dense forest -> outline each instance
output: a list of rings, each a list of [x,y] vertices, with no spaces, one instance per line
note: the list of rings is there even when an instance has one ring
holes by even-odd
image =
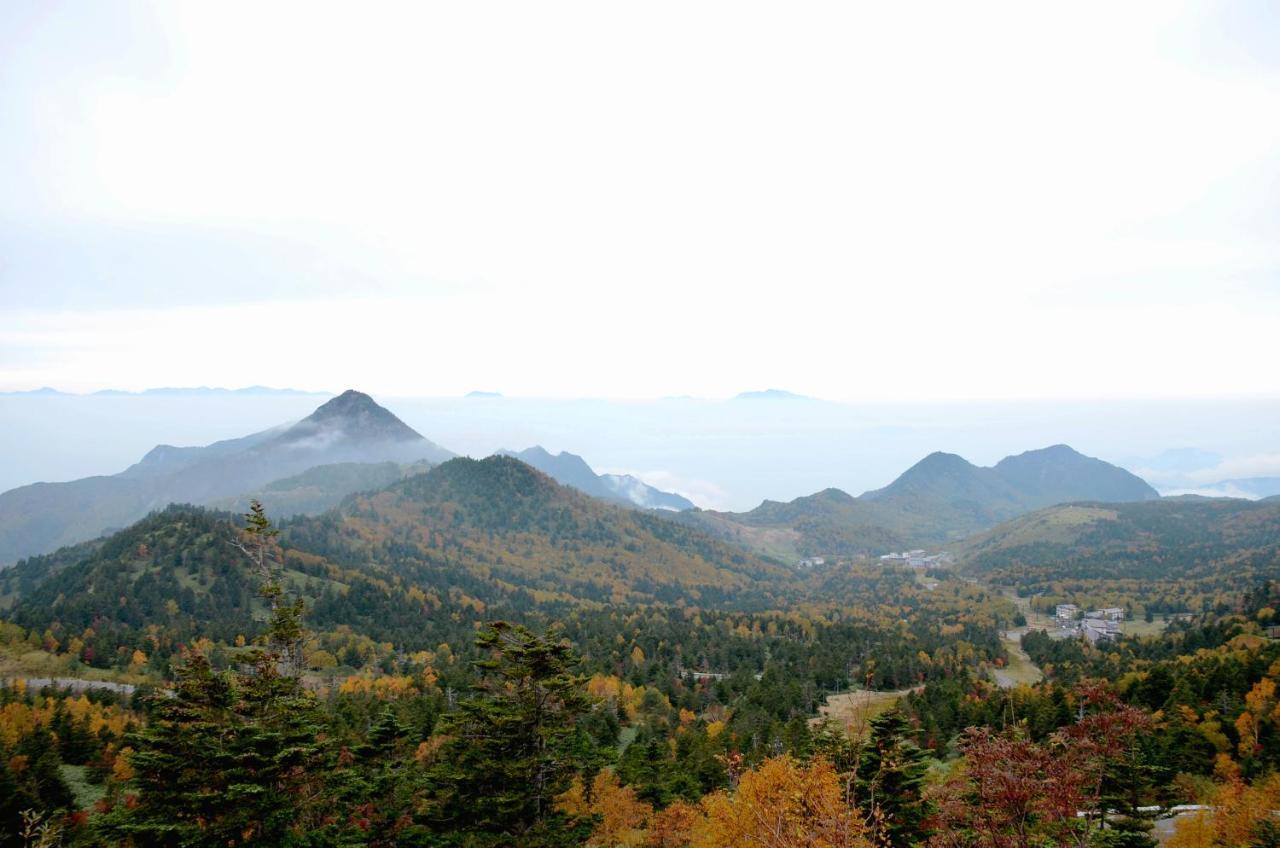
[[[856,561],[791,576],[791,601],[784,604],[769,566],[745,555],[732,567],[758,570],[765,589],[717,596],[724,604],[596,603],[589,598],[547,594],[473,566],[477,553],[510,545],[508,531],[607,549],[619,540],[606,512],[594,542],[571,542],[584,529],[572,504],[558,515],[537,498],[501,516],[470,515],[463,490],[424,495],[393,486],[389,505],[353,498],[341,513],[274,526],[256,506],[244,522],[205,509],[171,507],[108,539],[25,562],[5,576],[13,601],[0,625],[0,653],[54,677],[97,678],[133,685],[76,692],[12,680],[0,693],[0,845],[1151,846],[1153,821],[1175,804],[1202,803],[1212,810],[1182,819],[1173,838],[1180,845],[1272,844],[1280,804],[1280,643],[1267,638],[1280,595],[1275,583],[1259,583],[1225,603],[1150,635],[1094,645],[1028,631],[1022,647],[1045,674],[1037,684],[1000,687],[991,671],[1012,661],[1001,633],[1021,618],[1010,601],[983,582]],[[401,531],[419,520],[401,510],[433,510],[423,523],[454,529],[408,542]],[[837,712],[839,698],[867,696],[867,709]],[[672,538],[695,531],[672,525],[651,532]]]

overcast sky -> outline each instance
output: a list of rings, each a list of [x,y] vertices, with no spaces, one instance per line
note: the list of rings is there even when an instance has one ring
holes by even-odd
[[[1270,2],[1005,4],[499,3],[412,4],[9,2],[0,3],[0,389],[264,384],[402,395],[452,395],[478,388],[531,396],[724,396],[769,385],[831,399],[1280,395],[1275,362],[1280,306],[1280,9]]]

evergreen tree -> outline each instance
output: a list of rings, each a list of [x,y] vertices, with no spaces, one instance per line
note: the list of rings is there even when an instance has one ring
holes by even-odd
[[[474,695],[441,720],[444,740],[427,775],[427,820],[451,844],[474,846],[559,846],[578,843],[590,832],[591,822],[557,811],[554,803],[581,770],[574,751],[582,744],[575,727],[592,705],[585,692],[585,679],[576,673],[577,657],[567,642],[533,634],[522,626],[497,621],[480,633],[475,644],[490,657],[474,663],[483,676]]]
[[[922,795],[927,767],[927,757],[913,741],[914,733],[905,715],[896,707],[872,719],[870,738],[862,753],[858,774],[858,801],[873,811],[888,843],[893,848],[905,848],[923,840],[926,834],[923,823],[928,813],[928,806]]]
[[[1156,815],[1139,809],[1153,792],[1157,774],[1171,780],[1172,772],[1155,765],[1145,745],[1133,744],[1105,765],[1098,807],[1109,812],[1103,819],[1104,826],[1093,833],[1090,844],[1099,848],[1154,848],[1159,843],[1151,835]]]
[[[354,745],[340,753],[330,773],[330,795],[344,811],[344,819],[335,830],[347,839],[342,844],[358,844],[372,846],[421,844],[426,836],[412,821],[415,793],[420,788],[410,751],[410,732],[391,705],[386,705],[375,717],[366,734]]]
[[[229,846],[256,844],[300,844],[302,827],[315,811],[306,808],[317,762],[319,728],[314,701],[293,679],[279,675],[272,660],[260,661],[252,674],[215,673],[203,655],[190,655],[171,694],[155,696],[147,724],[129,737],[137,797],[101,818],[100,835],[139,846]]]
[[[21,831],[24,810],[45,814],[74,808],[73,794],[61,775],[60,767],[61,763],[53,736],[45,727],[35,727],[31,733],[20,740],[14,750],[6,751],[0,746],[0,846],[23,844],[16,838]]]
[[[235,543],[263,572],[262,594],[272,603],[265,648],[253,651],[248,671],[215,673],[204,653],[189,651],[172,693],[160,693],[151,699],[149,722],[129,738],[138,796],[99,820],[99,835],[138,846],[174,846],[303,845],[318,837],[317,825],[332,812],[315,804],[322,755],[320,718],[315,698],[301,688],[291,656],[300,655],[302,602],[284,602],[271,548],[275,531],[255,500],[245,541]]]

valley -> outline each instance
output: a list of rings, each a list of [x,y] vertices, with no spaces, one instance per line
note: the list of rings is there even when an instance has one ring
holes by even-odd
[[[450,742],[461,704],[499,704],[504,697],[488,678],[524,649],[573,657],[544,684],[582,688],[559,696],[578,704],[572,763],[605,762],[603,797],[629,793],[654,819],[685,804],[702,811],[743,776],[794,758],[852,769],[885,744],[897,745],[909,762],[945,771],[958,757],[981,762],[966,728],[1022,729],[1026,757],[1085,732],[1094,698],[1135,722],[1156,721],[1153,739],[1199,781],[1214,772],[1214,751],[1241,744],[1216,717],[1214,687],[1228,686],[1241,706],[1280,664],[1265,630],[1280,569],[1280,512],[1269,502],[1160,499],[1127,473],[1061,446],[1025,453],[984,469],[943,453],[927,457],[887,487],[855,498],[835,489],[742,513],[707,512],[636,481],[597,473],[579,456],[536,449],[475,459],[450,456],[357,392],[324,404],[304,426],[203,449],[156,450],[121,479],[203,480],[216,463],[241,490],[200,505],[169,504],[120,530],[21,560],[0,572],[0,675],[15,711],[110,713],[120,730],[57,756],[72,797],[110,807],[135,785],[128,747],[156,744],[137,728],[163,727],[166,698],[201,679],[228,682],[252,713],[256,681],[280,674],[280,666],[252,668],[287,643],[298,667],[279,681],[323,735],[356,746],[383,724],[403,757],[368,827],[316,820],[329,839],[421,832],[452,828],[399,805],[392,787],[412,784],[413,805],[463,778],[423,751]],[[1052,620],[1056,604],[1119,607],[1128,619],[1116,637],[1093,644]],[[308,468],[271,458],[281,443],[307,442],[317,433],[338,433]],[[433,458],[328,462],[400,442]],[[104,833],[139,819],[121,805],[82,833]],[[1146,800],[1193,797],[1154,781],[1137,791]],[[884,552],[944,545],[951,557],[887,556]],[[1242,768],[1269,769],[1270,753],[1240,753]],[[907,793],[910,802],[941,816],[933,795]],[[267,537],[253,537],[253,512],[261,500]],[[236,477],[253,456],[273,469]],[[293,599],[300,618],[283,618],[279,598]],[[23,729],[12,744],[34,745],[41,736]],[[1157,718],[1176,706],[1186,726]],[[36,804],[46,791],[33,785],[22,791]],[[1242,669],[1228,682],[1220,676],[1225,663]],[[931,792],[943,792],[954,778],[935,778]],[[244,555],[261,550],[267,572]]]

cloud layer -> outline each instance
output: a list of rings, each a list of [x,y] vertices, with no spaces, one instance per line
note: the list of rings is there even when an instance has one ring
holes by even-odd
[[[1024,397],[1275,394],[1269,347],[1280,318],[1274,226],[1280,212],[1280,80],[1273,45],[1280,14],[1263,4],[1222,10],[1176,1],[1053,8],[1007,3],[915,7],[656,3],[629,9],[587,3],[469,5],[383,4],[374,9],[310,4],[17,4],[0,9],[1,94],[0,192],[0,388],[264,383],[434,394],[495,385],[511,395],[724,396],[765,384],[828,398]]]

